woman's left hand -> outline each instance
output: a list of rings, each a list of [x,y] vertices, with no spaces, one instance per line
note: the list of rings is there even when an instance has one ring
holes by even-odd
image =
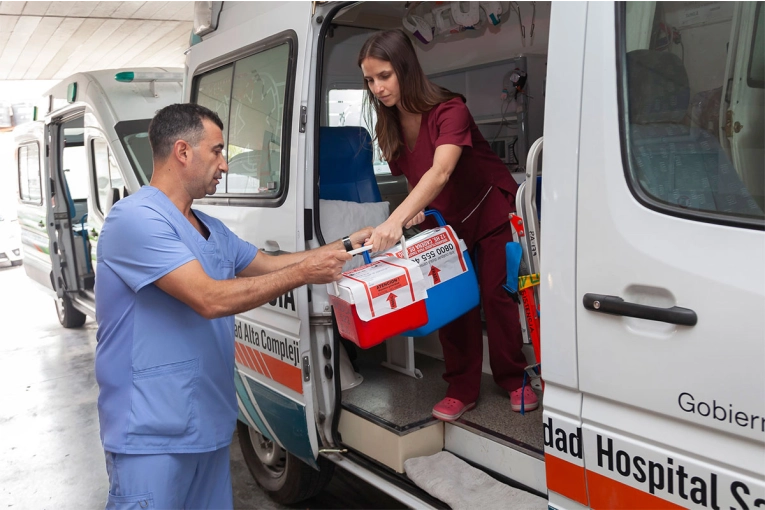
[[[374,253],[386,250],[399,242],[403,234],[402,227],[394,221],[389,219],[374,229],[370,238],[366,241],[365,245],[372,245]]]
[[[424,210],[423,210],[418,213],[404,225],[404,228],[408,229],[423,222],[425,219],[425,215]]]

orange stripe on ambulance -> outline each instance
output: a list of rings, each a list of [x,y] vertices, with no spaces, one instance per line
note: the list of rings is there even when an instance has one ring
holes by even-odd
[[[715,510],[746,510],[765,507],[765,485],[758,480],[736,475],[722,468],[714,469],[711,465],[673,455],[667,451],[641,446],[633,442],[593,431],[584,427],[585,462],[588,472],[592,471],[685,507],[708,508]]]

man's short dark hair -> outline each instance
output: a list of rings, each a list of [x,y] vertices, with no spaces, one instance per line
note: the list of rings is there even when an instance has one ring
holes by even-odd
[[[201,105],[189,103],[168,105],[157,112],[149,125],[149,138],[154,159],[163,160],[170,155],[177,140],[183,140],[193,146],[197,145],[202,139],[204,132],[203,119],[207,118],[214,123],[222,130],[224,125],[218,115],[211,110]]]

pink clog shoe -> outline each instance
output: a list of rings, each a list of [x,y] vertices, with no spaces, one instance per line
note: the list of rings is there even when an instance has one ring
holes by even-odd
[[[524,412],[532,411],[538,408],[538,399],[536,395],[528,384],[524,388],[520,388],[510,393],[511,407],[513,411],[518,412],[523,408]]]
[[[443,400],[436,404],[432,410],[432,415],[436,418],[440,420],[449,422],[457,420],[461,415],[475,406],[475,402],[465,404],[458,400],[453,398],[446,397]]]

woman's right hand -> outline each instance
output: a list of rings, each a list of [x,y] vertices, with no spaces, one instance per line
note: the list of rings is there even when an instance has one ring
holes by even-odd
[[[365,244],[367,246],[372,245],[374,252],[384,251],[393,246],[400,241],[403,232],[399,222],[398,225],[394,219],[390,218],[374,229],[370,237]]]
[[[411,228],[412,226],[417,225],[421,223],[425,220],[425,215],[424,210],[422,210],[418,213],[404,225],[404,228],[407,229]]]

